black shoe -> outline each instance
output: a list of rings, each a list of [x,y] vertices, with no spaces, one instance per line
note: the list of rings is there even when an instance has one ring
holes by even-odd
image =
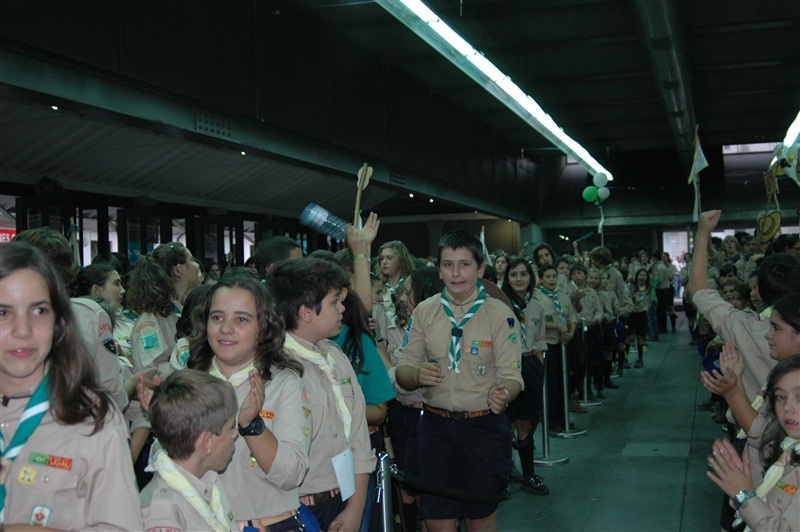
[[[644,367],[643,363],[641,359],[638,359],[635,364],[634,367],[637,368],[642,368]]]
[[[606,397],[606,396],[603,390],[599,390],[597,394],[597,398],[600,399],[605,399]]]
[[[521,488],[526,491],[539,495],[547,495],[551,492],[544,483],[542,478],[537,475],[533,475],[535,476],[524,479],[521,484]]]
[[[620,385],[616,385],[613,381],[610,380],[604,383],[604,387],[610,389],[618,389]]]
[[[626,359],[623,365],[623,369],[631,369],[631,367],[630,363]]]

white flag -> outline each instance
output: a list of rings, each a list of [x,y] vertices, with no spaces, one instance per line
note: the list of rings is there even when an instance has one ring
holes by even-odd
[[[694,184],[694,200],[693,221],[698,222],[700,217],[701,209],[699,178],[699,172],[709,166],[699,141],[699,136],[695,133],[694,142],[694,153],[692,166],[688,180],[688,184]]]

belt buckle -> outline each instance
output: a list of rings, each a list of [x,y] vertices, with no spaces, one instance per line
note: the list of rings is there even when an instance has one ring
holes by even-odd
[[[452,418],[456,420],[462,420],[467,418],[467,412],[457,411],[452,411],[451,414]]]
[[[321,505],[326,503],[330,501],[333,497],[330,490],[329,491],[319,493],[314,496],[314,502],[316,506]]]

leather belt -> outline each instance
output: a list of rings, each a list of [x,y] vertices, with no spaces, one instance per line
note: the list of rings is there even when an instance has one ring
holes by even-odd
[[[471,419],[487,415],[491,413],[490,409],[478,411],[467,411],[465,412],[444,410],[435,408],[425,404],[423,406],[424,410],[444,418],[453,419]]]
[[[335,488],[337,489],[322,492],[315,494],[306,495],[299,498],[300,502],[301,502],[307,506],[312,507],[324,504],[328,502],[334,498],[340,493],[340,488]]]
[[[298,510],[290,510],[278,516],[272,517],[241,521],[237,522],[244,525],[242,526],[247,526],[259,528],[261,527],[266,528],[298,514]]]

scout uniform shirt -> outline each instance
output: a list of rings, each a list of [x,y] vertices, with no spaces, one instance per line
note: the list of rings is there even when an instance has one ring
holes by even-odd
[[[7,492],[4,506],[5,524],[30,524],[62,530],[142,530],[142,518],[128,442],[128,432],[118,411],[112,404],[111,411],[102,429],[92,435],[94,426],[91,420],[72,425],[60,424],[47,412],[11,466],[5,481]],[[0,426],[6,445],[10,442],[29,397],[11,399],[7,406],[0,406]]]
[[[630,287],[633,306],[631,312],[636,313],[646,313],[649,309],[651,305],[651,289],[649,285],[646,285],[642,288],[633,283]]]
[[[288,333],[300,345],[325,357],[330,353],[334,361],[333,371],[340,384],[345,403],[351,415],[350,441],[345,437],[344,423],[340,416],[334,396],[333,385],[324,372],[314,363],[296,355],[289,345],[284,346],[287,353],[304,366],[303,382],[306,395],[311,405],[312,430],[308,472],[300,488],[300,497],[333,490],[339,487],[332,460],[350,447],[352,451],[355,474],[369,474],[375,470],[376,460],[369,438],[364,397],[351,364],[339,347],[327,339],[314,344]]]
[[[404,406],[411,406],[417,408],[421,408],[421,403],[425,400],[421,389],[410,391],[406,390],[399,385],[396,380],[396,368],[399,358],[399,348],[407,346],[411,322],[404,328],[396,326],[389,328],[386,335],[387,341],[387,349],[390,355],[390,359],[393,367],[389,369],[388,374],[391,382],[396,393],[397,400]]]
[[[544,308],[541,302],[536,296],[537,292],[541,296],[540,292],[535,290],[532,294],[530,300],[526,306],[524,314],[526,327],[526,341],[522,348],[523,352],[536,351],[546,351],[547,347],[545,332],[545,317]]]
[[[598,324],[600,324],[602,320],[603,314],[602,304],[598,297],[597,292],[587,285],[582,288],[578,289],[584,292],[584,296],[581,300],[581,310],[578,315],[578,319],[582,318],[586,318],[587,326],[593,319]]]
[[[616,294],[618,301],[622,302],[624,299],[624,292],[626,284],[620,271],[611,265],[607,265],[605,270],[608,274],[607,289]]]
[[[231,495],[231,507],[236,521],[253,520],[274,517],[299,508],[299,487],[309,468],[309,451],[311,439],[311,419],[310,404],[305,397],[302,380],[293,370],[271,367],[272,379],[265,384],[265,399],[259,414],[268,430],[272,432],[278,442],[277,453],[268,473],[264,472],[253,457],[244,437],[237,438],[232,461],[220,477],[221,484],[226,492]],[[239,408],[250,393],[249,371],[254,366],[248,365],[231,375],[228,380],[234,386]],[[220,373],[213,359],[211,374],[220,377]]]
[[[124,384],[118,363],[110,319],[108,315],[98,303],[87,298],[70,298],[71,307],[75,316],[80,335],[84,342],[93,361],[98,382],[103,389],[109,394],[120,409],[125,409],[128,404],[128,396],[124,389]]]
[[[461,342],[460,374],[450,368],[449,354],[453,325],[445,312],[440,296],[435,296],[424,301],[415,308],[408,344],[399,351],[398,366],[410,366],[416,368],[429,361],[437,363],[445,377],[438,386],[422,387],[425,405],[450,411],[482,411],[488,409],[487,400],[489,390],[504,380],[514,380],[524,387],[521,372],[522,344],[515,316],[510,307],[497,299],[487,296],[483,304],[464,326]],[[477,287],[464,305],[458,305],[450,300],[450,307],[458,324],[474,304],[478,292]]]
[[[152,479],[140,494],[143,520],[145,532],[183,532],[209,530],[209,524],[188,501],[185,497],[167,485],[159,475],[155,474]],[[199,479],[180,466],[175,463],[175,467],[191,485],[198,494],[211,506],[213,486],[218,482],[218,474],[213,471],[208,471]],[[224,489],[219,489],[221,506],[226,517],[226,523],[231,531],[238,531],[238,527],[234,519]]]
[[[567,295],[559,291],[558,299],[563,311],[563,318],[559,317],[557,309],[552,298],[543,294],[538,288],[535,292],[535,296],[541,303],[544,309],[545,317],[545,324],[550,323],[562,324],[567,325],[577,323],[577,317],[574,309]],[[555,345],[561,343],[559,330],[555,328],[549,329],[545,329],[545,340],[548,345]]]
[[[743,376],[743,382],[749,402],[753,400],[775,365],[777,361],[771,358],[768,341],[764,337],[770,326],[770,321],[751,311],[741,311],[733,308],[731,304],[723,300],[718,291],[711,289],[701,289],[694,294],[692,300],[698,310],[710,322],[713,329],[717,334],[733,344],[744,361],[745,369]]]
[[[131,334],[132,352],[132,361],[138,372],[150,368],[157,368],[159,376],[163,378],[169,375],[172,371],[169,365],[169,357],[176,342],[176,324],[183,308],[178,302],[173,302],[173,311],[166,317],[149,313],[144,313],[138,316]]]

